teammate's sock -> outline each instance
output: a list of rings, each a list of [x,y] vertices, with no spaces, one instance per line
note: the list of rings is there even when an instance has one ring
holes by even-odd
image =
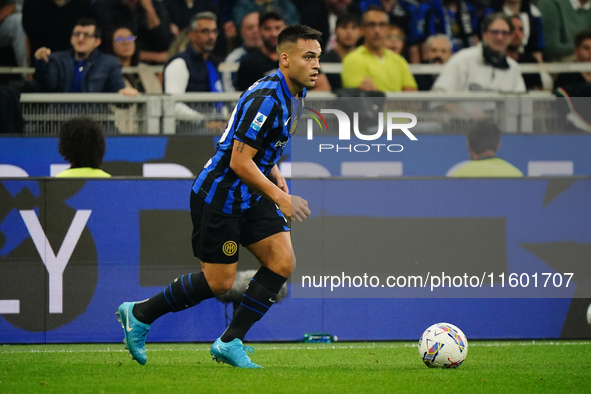
[[[221,339],[224,342],[229,342],[236,338],[243,340],[246,334],[253,324],[260,320],[276,300],[278,294],[287,278],[276,273],[265,267],[261,267],[254,276],[250,282],[248,287],[243,296],[241,304],[237,309],[235,315],[226,331],[222,334]]]
[[[132,312],[136,319],[145,324],[150,324],[158,318],[163,315],[170,312],[177,312],[189,308],[198,304],[204,300],[214,297],[205,277],[203,272],[199,272],[181,276],[173,281],[170,285],[161,292],[145,301],[137,302],[134,307]]]

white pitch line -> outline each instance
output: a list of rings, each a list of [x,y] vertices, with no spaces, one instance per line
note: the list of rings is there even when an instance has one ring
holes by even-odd
[[[385,349],[404,348],[415,348],[418,344],[410,343],[388,344],[374,343],[345,345],[339,344],[319,344],[315,345],[303,344],[286,344],[283,346],[267,346],[264,343],[258,350],[262,351],[271,350],[278,350],[282,351],[291,350],[323,350],[332,349],[336,350],[343,349],[370,349],[381,348]],[[591,341],[541,341],[513,342],[510,341],[506,342],[469,342],[469,347],[499,347],[522,346],[576,346],[591,345]],[[12,346],[35,346],[33,345],[5,345],[0,347],[0,354],[19,353],[92,353],[129,352],[123,348],[113,349],[109,347],[105,349],[21,349],[14,350],[9,348]],[[152,348],[148,342],[147,347],[148,352],[201,351],[209,351],[209,346],[204,347],[204,344],[195,344],[194,347],[186,347],[164,348],[160,347]],[[62,345],[48,345],[57,347]],[[254,346],[258,346],[255,342]]]

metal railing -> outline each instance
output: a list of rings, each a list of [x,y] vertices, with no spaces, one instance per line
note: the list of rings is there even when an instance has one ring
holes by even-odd
[[[87,116],[99,122],[108,135],[131,134],[180,134],[213,135],[222,133],[239,97],[240,93],[196,93],[176,95],[140,95],[136,97],[127,97],[117,94],[35,94],[21,94],[21,102],[24,121],[24,131],[26,135],[58,135],[61,124],[76,116]],[[534,92],[517,96],[494,93],[480,94],[456,94],[443,97],[441,93],[421,92],[387,93],[384,97],[363,97],[337,98],[334,94],[326,92],[311,92],[305,104],[309,108],[319,111],[329,108],[344,108],[354,112],[369,114],[369,123],[380,112],[406,112],[414,114],[419,122],[412,132],[425,133],[465,133],[477,120],[486,119],[497,123],[504,132],[515,133],[557,133],[563,131],[565,116],[557,103],[560,99],[547,92]],[[338,129],[336,116],[329,115],[324,117],[328,123],[328,129],[320,132],[336,133]]]

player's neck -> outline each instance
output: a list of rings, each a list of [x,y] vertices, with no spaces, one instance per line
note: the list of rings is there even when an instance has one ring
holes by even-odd
[[[296,82],[289,78],[287,74],[287,70],[283,69],[280,66],[280,70],[284,77],[286,83],[291,94],[295,97],[297,97],[302,91],[304,87],[300,84]]]

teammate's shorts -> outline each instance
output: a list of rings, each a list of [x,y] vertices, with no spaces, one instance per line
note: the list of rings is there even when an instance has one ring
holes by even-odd
[[[252,207],[241,214],[226,214],[214,208],[195,193],[191,191],[190,203],[193,226],[192,243],[194,255],[203,262],[228,264],[237,262],[239,258],[239,251],[238,244],[247,246],[280,232],[291,231],[284,216],[273,202],[263,198]]]

